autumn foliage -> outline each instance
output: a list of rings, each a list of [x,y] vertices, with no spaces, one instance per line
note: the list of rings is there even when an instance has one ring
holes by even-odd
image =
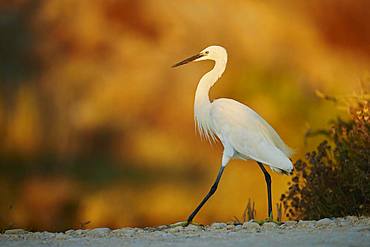
[[[281,196],[281,200],[287,210],[286,217],[298,219],[317,219],[325,217],[336,217],[350,215],[370,215],[370,133],[369,100],[359,100],[354,107],[350,107],[350,119],[346,120],[338,119],[332,123],[331,128],[320,132],[326,134],[326,139],[319,144],[316,150],[307,153],[304,159],[298,160],[295,164],[295,172],[288,191]]]

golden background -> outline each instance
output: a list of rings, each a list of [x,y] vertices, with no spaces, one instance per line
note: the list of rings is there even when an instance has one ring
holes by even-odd
[[[304,134],[308,128],[326,127],[330,119],[339,115],[336,107],[319,100],[315,95],[315,89],[333,95],[350,94],[360,88],[360,82],[369,77],[370,51],[370,2],[365,0],[354,1],[336,0],[318,1],[254,1],[188,0],[180,1],[146,0],[141,1],[117,0],[74,1],[70,0],[0,1],[0,228],[22,227],[37,230],[62,230],[73,227],[96,227],[149,226],[184,221],[209,189],[219,168],[222,150],[219,143],[211,145],[200,139],[193,122],[193,97],[198,80],[212,66],[210,62],[195,63],[171,70],[171,65],[211,45],[223,45],[229,52],[229,62],[225,74],[211,92],[211,97],[231,97],[253,108],[277,130],[288,145],[296,150],[295,160],[318,143],[314,139],[304,146]],[[257,218],[266,218],[267,196],[263,175],[254,162],[232,161],[226,169],[217,192],[201,211],[195,220],[202,223],[240,219],[249,197],[256,202]],[[288,177],[273,174],[273,199],[275,203],[287,188]]]

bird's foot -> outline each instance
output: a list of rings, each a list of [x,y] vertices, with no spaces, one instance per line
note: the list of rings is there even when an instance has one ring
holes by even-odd
[[[199,226],[203,226],[203,225],[199,223],[186,221],[181,221],[183,222],[179,222],[168,225],[169,228],[172,228],[180,226],[185,227],[189,226],[190,224],[192,225]]]

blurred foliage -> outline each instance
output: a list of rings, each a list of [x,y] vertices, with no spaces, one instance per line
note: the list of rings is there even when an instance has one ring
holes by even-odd
[[[289,218],[310,220],[328,217],[341,217],[349,215],[370,215],[370,126],[369,97],[365,98],[357,98],[356,106],[350,106],[350,119],[346,120],[338,119],[332,123],[331,129],[317,132],[326,136],[327,140],[322,141],[315,150],[307,153],[304,160],[301,159],[296,161],[294,175],[290,184],[289,190],[281,196],[281,200],[284,204]],[[337,101],[334,97],[324,97],[332,100]]]
[[[227,48],[229,56],[227,71],[211,91],[211,98],[224,97],[233,98],[253,108],[275,128],[286,142],[300,155],[317,144],[311,141],[307,147],[301,141],[308,124],[315,128],[335,115],[334,107],[323,104],[314,96],[316,88],[336,95],[355,90],[357,80],[366,76],[370,63],[370,2],[366,0],[351,1],[343,0],[312,1],[196,0],[82,0],[14,0],[0,2],[0,228],[11,227],[59,231],[74,227],[111,227],[155,225],[184,220],[194,208],[211,184],[220,162],[221,146],[217,143],[211,147],[195,134],[193,119],[193,97],[198,79],[211,67],[211,63],[191,64],[175,71],[169,67],[179,60],[213,44],[219,44]],[[197,222],[228,221],[243,211],[246,199],[251,197],[256,204],[254,217],[264,219],[267,209],[263,175],[254,162],[233,161],[227,169],[217,194],[197,216]],[[277,199],[285,189],[288,177],[273,175],[273,198]]]

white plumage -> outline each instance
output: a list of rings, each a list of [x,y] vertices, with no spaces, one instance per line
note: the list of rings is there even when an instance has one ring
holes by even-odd
[[[211,108],[209,113],[212,120],[212,129],[221,141],[225,149],[231,151],[223,155],[231,158],[252,159],[268,165],[275,171],[279,172],[282,170],[290,173],[293,167],[291,162],[288,158],[291,154],[291,150],[282,140],[272,127],[266,121],[250,108],[234,100],[221,98],[216,100],[211,104]]]
[[[193,61],[210,60],[215,61],[214,68],[203,76],[200,81],[196,91],[194,109],[195,119],[197,123],[200,133],[208,139],[213,139],[216,135],[223,144],[225,150],[222,165],[226,166],[228,161],[232,158],[248,159],[252,159],[268,165],[275,171],[279,172],[281,171],[290,172],[293,168],[292,164],[288,157],[292,154],[291,149],[287,146],[276,132],[266,121],[250,108],[234,100],[222,98],[211,102],[209,99],[209,90],[221,76],[225,69],[227,62],[227,52],[223,47],[217,46],[210,46],[199,53],[204,55]]]
[[[209,98],[209,91],[223,73],[226,67],[227,61],[227,52],[222,46],[210,46],[203,50],[198,54],[182,61],[174,65],[173,68],[193,61],[211,60],[216,62],[213,69],[205,74],[200,80],[196,90],[194,106],[194,114],[198,129],[202,136],[209,140],[214,140],[216,136],[222,142],[224,149],[220,171],[215,182],[210,191],[193,213],[189,216],[188,223],[192,221],[193,218],[204,204],[215,191],[224,169],[231,159],[256,160],[264,173],[268,189],[269,209],[268,215],[272,217],[271,188],[271,179],[269,174],[264,168],[262,164],[268,165],[273,171],[286,173],[290,173],[293,169],[293,165],[289,158],[292,153],[291,149],[286,145],[274,129],[260,116],[250,108],[234,100],[225,98],[217,99],[211,102]]]

